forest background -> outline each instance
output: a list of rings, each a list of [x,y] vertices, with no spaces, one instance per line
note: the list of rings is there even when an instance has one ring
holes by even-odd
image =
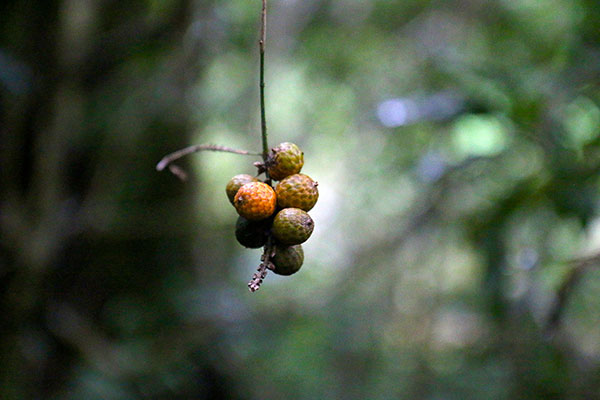
[[[270,146],[290,140],[305,150],[305,172],[319,182],[320,200],[311,212],[317,228],[305,248],[306,264],[291,278],[269,274],[258,293],[250,293],[245,285],[259,263],[260,251],[241,248],[232,233],[237,215],[225,196],[225,183],[236,173],[254,173],[253,157],[201,152],[179,162],[191,177],[186,183],[154,167],[163,155],[191,144],[208,143],[261,151],[258,85],[260,2],[245,0],[11,0],[0,2],[0,397],[6,399],[600,399],[600,186],[600,8],[594,0],[431,0],[273,0],[269,4],[266,62],[266,108]]]

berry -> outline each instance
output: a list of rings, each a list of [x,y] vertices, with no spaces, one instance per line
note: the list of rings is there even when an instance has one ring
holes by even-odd
[[[319,195],[317,187],[317,182],[313,181],[309,176],[302,174],[295,174],[287,177],[280,181],[276,188],[277,200],[278,206],[282,208],[298,208],[308,212],[316,204]]]
[[[280,275],[291,275],[297,272],[302,266],[304,259],[304,254],[301,244],[291,246],[276,246],[275,254],[272,260],[274,267],[273,272]]]
[[[285,142],[270,150],[271,151],[270,158],[267,164],[268,172],[270,177],[275,180],[280,180],[288,176],[299,173],[304,163],[303,153],[296,144]]]
[[[299,244],[305,242],[311,235],[314,228],[314,223],[309,214],[302,210],[297,208],[285,208],[277,213],[274,220],[272,228],[272,233],[275,238],[280,244],[289,245]]]
[[[258,221],[252,221],[240,216],[236,222],[235,235],[238,242],[243,246],[249,248],[259,248],[265,245],[267,241],[268,234],[272,221],[269,219]]]
[[[275,212],[276,202],[276,195],[273,189],[268,185],[262,182],[249,182],[240,187],[234,198],[234,205],[239,215],[249,220],[256,221],[267,218]]]
[[[231,203],[233,204],[235,196],[240,187],[247,183],[252,182],[256,182],[259,180],[251,175],[245,174],[239,174],[230,179],[231,180],[227,183],[226,190],[227,195]]]

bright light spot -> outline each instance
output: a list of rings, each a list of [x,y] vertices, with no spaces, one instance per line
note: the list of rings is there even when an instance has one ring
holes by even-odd
[[[379,104],[377,111],[377,115],[382,124],[387,127],[396,127],[405,125],[415,121],[419,118],[419,111],[416,102],[410,99],[404,98],[393,99],[387,100]]]
[[[460,112],[464,107],[464,102],[462,98],[459,94],[450,92],[440,92],[426,96],[418,96],[389,99],[380,103],[377,109],[377,114],[378,118],[383,125],[387,127],[397,127],[415,123],[427,120],[434,120],[434,121],[446,119]]]
[[[459,155],[464,157],[475,156],[492,156],[498,154],[504,150],[508,142],[508,135],[505,127],[501,121],[495,117],[491,116],[475,115],[467,115],[457,120],[454,125],[453,140],[455,148]]]
[[[593,101],[584,97],[579,97],[567,106],[564,112],[565,116],[564,122],[569,141],[576,147],[582,146],[594,140],[600,133],[600,110]]]
[[[485,331],[485,326],[479,315],[463,310],[447,310],[442,312],[438,315],[434,324],[433,335],[433,342],[438,348],[451,347],[463,347],[475,343]]]

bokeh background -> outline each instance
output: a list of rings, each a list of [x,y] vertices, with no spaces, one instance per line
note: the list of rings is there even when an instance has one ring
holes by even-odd
[[[266,103],[270,145],[292,140],[305,150],[305,172],[320,182],[320,201],[311,213],[317,228],[305,246],[306,264],[294,277],[268,276],[260,291],[251,294],[245,286],[259,263],[260,251],[239,247],[232,233],[237,215],[224,194],[225,183],[236,173],[253,173],[255,157],[213,153],[193,154],[178,164],[191,175],[187,183],[154,168],[161,156],[191,144],[210,143],[257,151],[261,149],[258,91],[259,0],[7,0],[0,3],[0,399],[433,399],[600,399],[600,175],[600,9],[596,0],[270,0],[266,64]]]

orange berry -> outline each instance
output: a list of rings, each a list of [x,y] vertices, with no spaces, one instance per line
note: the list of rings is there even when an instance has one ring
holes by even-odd
[[[231,178],[226,187],[226,192],[229,199],[232,204],[233,204],[235,196],[240,187],[249,182],[255,182],[259,180],[251,175],[245,174],[240,174]]]
[[[242,185],[234,197],[234,205],[239,215],[249,220],[255,221],[267,218],[275,212],[276,204],[276,195],[273,189],[269,185],[262,182],[252,182]]]

